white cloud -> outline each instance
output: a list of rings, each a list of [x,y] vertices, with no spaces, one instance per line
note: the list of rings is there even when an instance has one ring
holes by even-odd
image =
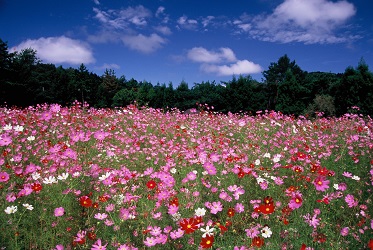
[[[115,10],[111,9],[107,11],[104,11],[97,8],[93,8],[93,11],[96,13],[95,18],[106,27],[111,28],[118,29],[122,29],[126,28],[130,25],[139,26],[146,26],[148,23],[147,19],[151,17],[151,11],[140,5],[135,7],[130,7],[123,9],[119,10]]]
[[[336,2],[325,0],[285,0],[282,4],[278,5],[270,15],[258,15],[250,20],[246,19],[236,20],[233,22],[241,31],[246,32],[256,39],[265,41],[286,43],[293,42],[300,42],[308,44],[319,43],[334,43],[345,42],[354,37],[347,36],[342,33],[336,34],[339,28],[343,28],[344,23],[350,18],[355,15],[356,11],[354,5],[346,1],[340,1]]]
[[[100,5],[100,4],[99,0],[93,0],[93,1],[96,5]]]
[[[182,16],[178,18],[180,19],[177,20],[178,26],[176,27],[181,28],[192,30],[195,30],[198,26],[198,21],[194,19],[187,19],[189,18],[185,15]]]
[[[149,36],[145,36],[141,34],[135,35],[127,35],[123,36],[122,40],[125,45],[134,50],[136,50],[145,53],[150,53],[162,47],[162,45],[166,43],[166,39],[163,38],[158,35],[153,33]]]
[[[273,15],[274,18],[283,22],[293,22],[298,26],[306,28],[310,26],[314,26],[323,27],[327,29],[342,23],[355,14],[356,12],[354,5],[345,1],[333,2],[325,0],[287,0],[277,7],[274,12]]]
[[[238,60],[236,57],[234,52],[229,48],[221,48],[217,51],[210,51],[202,47],[194,47],[187,52],[187,58],[192,61],[196,62],[201,63],[200,69],[204,72],[209,73],[214,73],[218,75],[225,76],[239,74],[246,74],[259,73],[263,70],[261,66],[252,62],[248,60]],[[223,64],[230,62],[232,64]]]
[[[162,26],[160,25],[153,28],[160,33],[165,35],[169,35],[173,33],[172,32],[169,27],[165,26]]]
[[[160,15],[162,15],[164,13],[165,9],[165,7],[162,6],[158,7],[158,8],[155,14],[156,17],[160,17]]]
[[[120,69],[120,66],[119,65],[114,63],[108,64],[109,63],[105,63],[101,66],[95,68],[98,69],[105,69],[103,70],[108,69]]]
[[[220,48],[218,52],[213,51],[209,51],[206,49],[202,47],[194,47],[188,51],[187,56],[190,60],[197,62],[210,63],[216,63],[224,61],[232,62],[237,60],[233,51],[229,48]]]
[[[35,40],[29,39],[11,49],[19,51],[23,49],[31,48],[37,51],[37,57],[41,59],[43,62],[52,63],[66,63],[73,64],[77,65],[82,63],[87,64],[95,62],[91,48],[85,43],[81,41],[68,38],[64,36],[59,37],[49,37],[45,38],[43,37]]]
[[[262,71],[262,67],[259,65],[247,60],[239,60],[233,64],[227,65],[217,65],[205,64],[201,65],[201,70],[208,73],[217,73],[218,75],[225,76],[244,74],[248,74],[259,73]]]
[[[208,26],[211,22],[211,21],[215,19],[215,17],[213,16],[208,16],[205,18],[203,18],[202,23],[203,27],[204,27]]]

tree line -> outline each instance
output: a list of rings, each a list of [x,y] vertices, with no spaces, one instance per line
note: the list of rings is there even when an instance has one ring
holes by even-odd
[[[303,71],[299,66],[286,55],[279,58],[277,62],[271,63],[267,70],[263,71],[263,79],[260,83],[249,75],[234,77],[229,81],[194,83],[192,88],[183,80],[175,89],[172,82],[154,85],[146,81],[138,81],[134,79],[127,79],[123,76],[117,77],[113,69],[107,69],[102,76],[89,72],[84,64],[77,68],[70,68],[57,67],[53,64],[44,63],[37,58],[35,49],[25,49],[20,52],[10,53],[6,42],[0,39],[0,105],[24,107],[44,103],[58,103],[62,105],[69,105],[76,100],[87,103],[91,106],[100,108],[124,106],[135,103],[139,106],[144,106],[165,109],[176,108],[183,110],[196,107],[196,103],[204,103],[214,107],[214,111],[226,113],[246,112],[255,114],[258,110],[273,110],[280,111],[285,114],[302,115],[313,115],[317,112],[322,112],[328,116],[337,116],[350,112],[352,107],[359,107],[360,114],[373,115],[373,74],[362,58],[356,67],[348,66],[344,73],[312,72]]]

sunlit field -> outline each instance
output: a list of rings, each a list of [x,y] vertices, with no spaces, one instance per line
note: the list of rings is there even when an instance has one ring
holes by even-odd
[[[0,108],[0,249],[209,249],[232,249],[236,250],[259,249],[373,249],[372,191],[373,179],[373,122],[371,118],[350,113],[338,118],[324,118],[321,114],[315,118],[285,116],[280,113],[262,111],[252,116],[244,114],[215,114],[212,108],[205,107],[205,113],[183,114],[177,110],[165,111],[147,108],[139,109],[134,106],[117,109],[95,109],[77,104],[73,106],[45,105],[24,109]]]

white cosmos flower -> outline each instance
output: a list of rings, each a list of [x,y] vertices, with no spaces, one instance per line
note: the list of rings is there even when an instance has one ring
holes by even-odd
[[[30,136],[26,138],[28,139],[26,140],[30,141],[34,141],[35,140],[35,136]]]
[[[206,213],[206,209],[204,208],[197,208],[195,211],[195,215],[199,217],[204,216]]]
[[[30,210],[30,211],[34,209],[35,208],[31,205],[26,203],[27,204],[23,204],[23,205],[26,209]]]
[[[59,180],[66,180],[68,178],[69,174],[67,173],[63,173],[56,178]]]
[[[265,158],[271,158],[271,154],[267,152],[268,153],[266,153],[262,156]]]
[[[351,179],[359,181],[360,179],[360,177],[355,175],[351,177],[353,178]]]
[[[10,206],[8,207],[4,210],[6,214],[11,214],[16,213],[18,209],[17,206]]]
[[[199,229],[203,232],[202,238],[205,238],[207,236],[212,236],[213,234],[213,232],[215,228],[212,227],[211,229],[209,226],[206,226],[205,230],[204,228]]]
[[[175,169],[177,168],[171,168],[170,171],[172,174],[175,174],[177,170]]]
[[[3,127],[4,132],[5,131],[13,130],[12,129],[12,125],[10,124],[6,125]]]
[[[111,172],[108,172],[103,175],[99,177],[99,180],[102,181],[106,180],[111,174]]]
[[[39,179],[41,177],[40,174],[41,173],[35,172],[31,174],[32,179],[35,180]]]
[[[19,125],[15,125],[17,126],[13,127],[14,131],[18,132],[22,132],[24,129],[24,127]]]
[[[271,229],[267,226],[266,226],[261,230],[262,236],[262,237],[267,238],[271,237],[272,233]]]
[[[58,182],[56,178],[54,176],[50,176],[43,179],[43,181],[44,184],[51,184],[56,183]]]

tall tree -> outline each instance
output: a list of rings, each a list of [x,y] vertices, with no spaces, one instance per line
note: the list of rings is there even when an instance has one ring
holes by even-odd
[[[285,54],[284,56],[280,57],[277,63],[271,63],[267,71],[263,71],[263,75],[265,79],[265,83],[267,87],[268,99],[268,109],[275,109],[278,99],[279,92],[279,88],[286,78],[286,75],[289,69],[294,76],[296,81],[303,82],[305,75],[305,71],[304,73],[298,65],[297,65],[295,61],[290,61],[290,58]]]
[[[366,114],[373,115],[373,74],[369,70],[368,66],[363,59],[358,64],[357,68],[350,67],[346,68],[339,85],[336,85],[335,96],[335,100],[337,112],[338,115],[341,115],[345,113],[353,106],[359,107],[362,114]]]

